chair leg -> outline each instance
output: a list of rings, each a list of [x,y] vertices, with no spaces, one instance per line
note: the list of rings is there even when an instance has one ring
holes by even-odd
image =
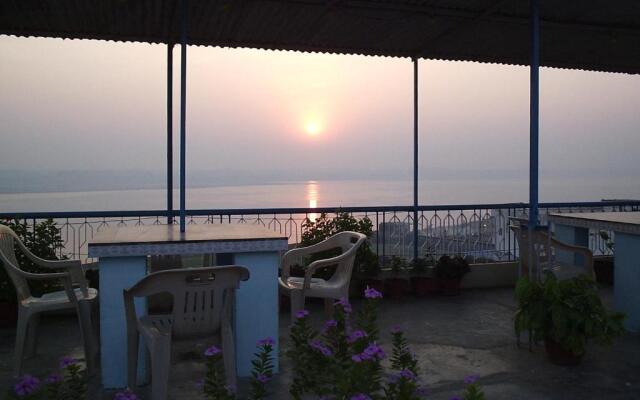
[[[87,367],[87,371],[90,376],[95,374],[96,370],[96,345],[94,341],[94,337],[91,318],[91,303],[86,301],[80,301],[78,304],[78,319],[85,357]]]
[[[224,363],[227,386],[234,389],[237,387],[237,374],[235,358],[235,344],[232,330],[230,328],[222,329],[221,335],[223,360]]]
[[[296,313],[304,309],[305,297],[302,291],[297,290],[293,290],[290,292],[291,312],[291,325],[295,324],[296,318]]]
[[[151,354],[151,364],[152,378],[151,380],[152,390],[151,400],[166,400],[168,393],[167,394],[170,366],[171,343],[170,338],[159,338],[150,350]]]
[[[127,334],[127,384],[130,390],[134,390],[137,385],[137,378],[139,343],[139,336],[137,332]]]
[[[31,316],[29,312],[19,308],[18,322],[17,320],[16,338],[14,360],[14,376],[16,377],[20,375],[22,370],[22,364],[24,353],[25,345],[25,341],[28,328],[28,323]]]
[[[40,314],[36,314],[31,317],[27,327],[26,338],[26,351],[24,355],[25,358],[30,358],[36,355],[37,348],[38,330],[40,319]]]

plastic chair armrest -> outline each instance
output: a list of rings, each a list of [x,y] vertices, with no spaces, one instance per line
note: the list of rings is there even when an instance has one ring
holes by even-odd
[[[309,266],[305,268],[305,274],[303,287],[305,290],[310,288],[311,278],[312,280],[313,275],[317,269],[327,266],[334,265],[338,263],[343,259],[349,256],[351,252],[347,252],[331,258],[313,261]]]

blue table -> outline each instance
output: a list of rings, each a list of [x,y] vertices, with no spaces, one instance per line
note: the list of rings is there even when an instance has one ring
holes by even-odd
[[[627,330],[635,332],[640,331],[640,212],[595,212],[591,213],[549,213],[549,221],[554,224],[557,239],[567,243],[588,247],[589,229],[613,231],[615,247],[614,256],[614,308],[627,314],[625,325]]]
[[[276,369],[278,365],[278,290],[277,279],[281,252],[287,249],[287,238],[261,226],[241,224],[235,225],[209,224],[205,225],[188,225],[186,233],[180,233],[178,226],[160,225],[110,228],[102,228],[88,244],[89,257],[99,258],[101,358],[102,383],[105,388],[121,388],[126,386],[126,325],[122,290],[131,286],[147,274],[147,257],[151,255],[189,255],[214,253],[231,255],[233,264],[245,266],[250,272],[250,280],[241,283],[236,295],[236,312],[235,327],[236,359],[238,376],[249,376],[256,340],[271,336],[276,342],[273,353]],[[146,312],[145,299],[137,299],[136,308],[140,316]],[[145,364],[141,361],[138,375],[141,380],[144,376]]]

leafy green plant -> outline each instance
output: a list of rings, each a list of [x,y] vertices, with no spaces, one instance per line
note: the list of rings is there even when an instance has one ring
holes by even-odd
[[[377,255],[372,251],[369,248],[368,251],[363,251],[359,253],[355,261],[356,265],[356,270],[362,275],[367,278],[371,279],[375,279],[379,275],[381,270],[379,260]],[[368,248],[368,245],[366,242],[362,245],[366,245]]]
[[[29,250],[39,257],[45,259],[52,260],[56,260],[60,251],[64,246],[59,228],[56,225],[54,220],[50,219],[31,225],[27,224],[26,220],[18,218],[0,221],[0,223],[9,227],[13,230]],[[5,268],[0,268],[0,302],[4,302],[12,304],[16,302],[16,295],[14,286],[6,272]],[[53,290],[60,290],[61,286],[59,282],[48,280],[29,281],[31,292],[37,296]],[[16,257],[21,269],[34,273],[47,273],[52,271],[39,267],[30,261],[19,249],[16,253]]]
[[[596,283],[590,278],[586,276],[581,276],[568,280],[558,280],[551,272],[547,272],[542,282],[532,280],[528,277],[521,277],[517,284],[515,293],[518,306],[514,323],[519,344],[521,331],[529,331],[530,343],[550,339],[559,344],[563,349],[572,353],[577,356],[584,355],[587,341],[592,340],[599,344],[606,345],[611,344],[612,340],[624,332],[623,323],[625,316],[621,313],[609,313],[602,303],[597,291]]]
[[[460,279],[470,271],[470,267],[468,262],[464,258],[460,256],[456,256],[452,257],[448,255],[442,255],[436,264],[436,275],[438,279]]]
[[[393,275],[396,276],[400,275],[404,270],[408,269],[408,265],[409,266],[407,262],[404,258],[397,256],[394,255],[391,259],[389,265],[389,267]]]
[[[226,381],[222,355],[222,351],[217,346],[211,346],[205,350],[204,355],[206,359],[206,373],[203,386],[203,390],[206,398],[213,400],[237,400],[236,388],[227,386]],[[250,400],[257,400],[264,399],[269,394],[266,387],[267,383],[272,379],[273,373],[273,358],[272,353],[275,342],[273,338],[265,338],[256,343],[257,350],[252,361]]]
[[[604,242],[606,246],[609,251],[613,252],[614,250],[615,245],[608,232],[603,230],[599,230],[599,235]]]
[[[409,265],[412,274],[417,275],[421,275],[426,273],[429,267],[434,265],[435,263],[432,255],[429,254],[424,257],[419,257],[412,260]]]
[[[466,386],[463,394],[462,399],[467,400],[486,400],[486,397],[484,393],[477,382],[478,376],[474,375],[469,376],[465,377],[464,382]]]

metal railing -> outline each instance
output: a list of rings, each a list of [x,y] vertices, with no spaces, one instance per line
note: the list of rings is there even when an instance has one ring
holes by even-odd
[[[516,261],[518,256],[518,250],[515,238],[509,228],[509,217],[527,218],[528,214],[528,205],[524,203],[418,206],[418,247],[420,255],[431,255],[438,257],[444,254],[458,254],[468,257],[474,262]],[[288,237],[291,244],[298,244],[307,227],[304,220],[313,220],[325,212],[330,218],[338,212],[347,213],[358,219],[369,218],[373,225],[373,233],[369,239],[372,248],[383,261],[394,255],[412,259],[414,242],[413,228],[414,206],[381,206],[377,207],[272,208],[268,209],[219,209],[187,210],[187,224],[249,224],[260,225]],[[72,258],[87,259],[87,244],[99,230],[109,226],[129,226],[166,224],[169,217],[165,210],[145,210],[140,211],[66,212],[0,213],[0,218],[23,218],[32,229],[39,222],[49,218],[53,219],[60,230],[64,244],[59,254]],[[545,224],[548,212],[633,211],[640,211],[640,201],[601,201],[603,202],[540,203],[540,223]],[[599,232],[591,231],[589,244],[595,255],[611,255],[610,246]],[[606,232],[611,240],[615,240],[612,232]]]

